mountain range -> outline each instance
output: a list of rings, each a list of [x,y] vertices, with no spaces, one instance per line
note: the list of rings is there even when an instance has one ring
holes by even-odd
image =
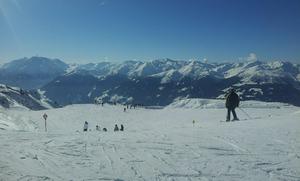
[[[258,100],[272,102],[281,102],[288,103],[300,106],[300,65],[282,61],[265,62],[259,61],[251,61],[232,63],[206,63],[199,61],[182,61],[167,59],[160,59],[147,62],[139,61],[127,61],[119,63],[106,62],[83,64],[67,64],[60,60],[41,57],[34,57],[16,60],[3,65],[0,69],[0,83],[16,86],[26,89],[39,89],[44,92],[45,96],[58,104],[63,105],[75,103],[90,103],[96,100],[103,102],[135,103],[147,105],[155,105],[164,106],[169,104],[176,100],[187,98],[223,98],[229,88],[234,87],[239,94],[242,100]]]

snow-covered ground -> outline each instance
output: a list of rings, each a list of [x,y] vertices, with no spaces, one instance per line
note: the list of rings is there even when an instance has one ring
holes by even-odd
[[[188,102],[180,101],[162,109],[130,109],[125,113],[122,106],[73,105],[58,109],[52,109],[44,111],[12,110],[0,109],[0,180],[113,180],[117,181],[154,180],[243,180],[263,181],[268,180],[300,180],[300,108],[276,103],[270,104],[258,102],[242,102],[241,106],[253,119],[248,119],[247,115],[238,108],[237,113],[241,121],[227,123],[220,121],[225,119],[226,110],[221,105],[220,101],[202,100],[192,100]],[[44,122],[42,118],[43,113],[48,113],[48,132],[44,133]],[[126,127],[124,132],[112,132],[115,124],[122,124]],[[83,122],[88,120],[91,131],[82,133]],[[96,124],[108,128],[107,132],[95,131]]]

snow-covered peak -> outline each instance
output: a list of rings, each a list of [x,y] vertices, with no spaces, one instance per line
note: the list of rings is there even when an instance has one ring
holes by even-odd
[[[177,70],[172,69],[168,71],[162,73],[162,75],[160,75],[162,77],[161,82],[162,84],[167,83],[173,81],[180,80],[178,79],[182,78],[182,74],[177,71]],[[158,75],[160,74],[156,74]]]
[[[80,73],[86,73],[86,71],[97,77],[104,77],[110,75],[115,75],[117,74],[126,76],[130,78],[139,77],[161,77],[162,82],[175,81],[179,80],[184,77],[189,77],[195,79],[199,79],[203,77],[210,76],[217,78],[230,78],[236,76],[242,78],[244,83],[253,83],[253,81],[260,80],[261,83],[265,83],[269,82],[278,81],[283,77],[288,77],[297,81],[299,80],[299,66],[286,62],[281,61],[267,62],[257,61],[259,60],[234,63],[205,63],[193,60],[191,61],[180,61],[168,59],[157,59],[149,62],[133,61],[127,61],[119,63],[104,62],[95,64],[90,64],[80,65],[71,70],[75,72]]]
[[[187,76],[195,78],[200,78],[209,75],[212,70],[215,67],[209,64],[204,63],[197,61],[191,61],[186,65],[179,69],[179,72],[183,74],[185,76]]]
[[[68,68],[66,70],[67,75],[68,73],[73,72],[78,68],[79,64],[69,64]]]
[[[135,70],[142,64],[141,62],[133,61],[126,61],[126,62],[119,64],[115,64],[112,68],[110,72],[110,74],[117,74],[131,76],[131,75],[135,75],[134,69]]]
[[[289,73],[293,75],[297,75],[299,72],[299,68],[297,67],[298,66],[289,62],[279,61],[275,61],[273,62],[269,62],[267,65],[270,69],[275,70],[276,70],[280,73]]]
[[[260,83],[283,83],[285,82],[285,78],[293,79],[293,80],[297,81],[297,78],[296,78],[299,73],[297,66],[288,62],[278,61],[271,62],[251,61],[247,61],[249,62],[240,63],[236,63],[231,65],[227,64],[222,65],[221,70],[222,68],[225,70],[224,75],[225,78],[228,78],[236,76],[242,78],[242,82],[250,84],[259,82]]]
[[[35,74],[55,74],[64,72],[68,67],[68,65],[58,59],[50,59],[43,57],[32,57],[30,58],[26,58],[15,60],[5,64],[1,67],[1,71],[4,71],[9,73],[13,73],[30,74],[30,75]]]

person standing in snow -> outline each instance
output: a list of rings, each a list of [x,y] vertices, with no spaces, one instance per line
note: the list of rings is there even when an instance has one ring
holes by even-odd
[[[123,124],[121,124],[120,131],[124,131],[124,127]]]
[[[85,133],[88,129],[88,122],[86,120],[84,124],[83,130]]]
[[[230,113],[232,112],[234,118],[232,119],[235,120],[240,120],[237,117],[235,110],[235,108],[239,106],[239,104],[240,100],[238,95],[236,94],[235,89],[231,88],[229,92],[226,97],[226,102],[225,104],[227,109],[227,113],[226,122],[230,121]]]
[[[119,129],[117,125],[118,124],[115,124],[114,131],[119,131]]]

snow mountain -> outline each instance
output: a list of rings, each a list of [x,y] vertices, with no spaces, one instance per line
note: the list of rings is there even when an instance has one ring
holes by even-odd
[[[186,77],[189,77],[193,79],[200,79],[204,77],[211,76],[216,78],[225,79],[235,77],[239,77],[244,84],[259,83],[284,83],[286,78],[292,79],[299,82],[300,80],[300,65],[289,63],[291,62],[277,61],[269,62],[255,61],[251,61],[235,63],[204,63],[200,61],[179,61],[168,59],[159,59],[148,62],[134,61],[126,61],[122,63],[109,63],[111,62],[92,63],[78,66],[73,71],[73,73],[79,73],[83,71],[87,71],[92,75],[98,77],[103,77],[113,75],[124,75],[129,78],[144,77],[160,77],[164,80],[177,81]]]
[[[24,58],[12,61],[1,66],[0,69],[0,83],[7,84],[7,85],[20,87],[24,89],[35,89],[39,88],[48,83],[55,78],[60,75],[65,74],[66,69],[70,66],[58,59],[50,59],[43,57],[32,57],[30,58]]]
[[[223,98],[228,88],[235,87],[243,100],[254,100],[282,102],[300,105],[300,65],[282,61],[265,62],[259,61],[251,61],[232,63],[210,63],[192,60],[188,61],[165,59],[160,59],[146,62],[140,61],[127,61],[119,63],[106,62],[82,64],[67,64],[57,59],[50,59],[42,57],[33,57],[16,60],[0,66],[0,83],[12,86],[20,87],[26,90],[38,89],[39,88],[45,92],[45,96],[61,105],[67,105],[73,103],[91,103],[96,99],[102,101],[109,102],[132,103],[138,103],[146,105],[157,105],[164,106],[169,104],[176,100],[187,98]]]
[[[169,59],[161,59],[148,62],[136,61],[128,61],[120,63],[101,62],[77,66],[67,73],[56,78],[54,80],[42,87],[46,96],[62,105],[66,105],[72,103],[89,103],[97,99],[105,102],[138,103],[146,105],[167,105],[178,99],[187,98],[223,98],[228,88],[235,87],[243,100],[256,100],[282,102],[300,105],[300,66],[289,62],[277,61],[271,62],[251,61],[235,63],[205,63],[198,61],[177,61]]]

